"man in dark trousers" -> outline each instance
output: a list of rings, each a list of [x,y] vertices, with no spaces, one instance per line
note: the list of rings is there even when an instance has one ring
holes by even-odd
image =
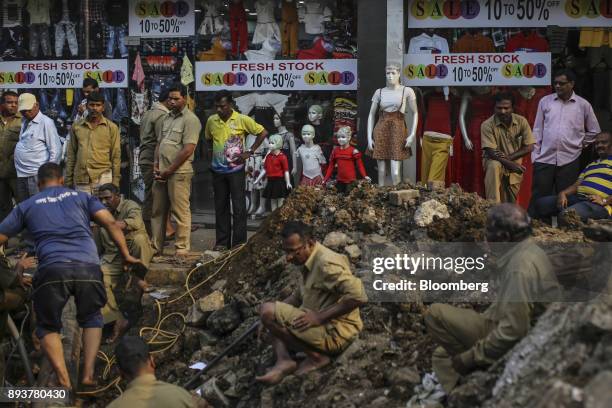
[[[42,348],[56,372],[60,386],[70,388],[72,384],[65,363],[61,339],[62,311],[70,296],[74,296],[77,310],[76,318],[83,331],[82,337],[84,358],[82,384],[86,386],[95,385],[94,366],[102,334],[103,321],[101,308],[107,303],[100,264],[90,225],[92,219],[107,231],[117,246],[126,264],[141,265],[140,261],[130,255],[123,233],[111,214],[95,197],[63,187],[62,167],[54,163],[47,163],[38,168],[39,193],[20,203],[0,225],[0,246],[26,228],[34,238],[39,265],[33,280],[33,305],[37,317],[36,336],[40,339]]]

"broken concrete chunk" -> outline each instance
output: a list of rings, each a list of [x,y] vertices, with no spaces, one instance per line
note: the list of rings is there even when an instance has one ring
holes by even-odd
[[[225,286],[227,282],[225,279],[221,279],[217,281],[211,286],[211,288],[213,291],[222,290]]]
[[[206,321],[206,326],[212,330],[216,334],[222,335],[231,332],[239,326],[241,322],[241,317],[239,311],[232,305],[228,305],[212,313]]]
[[[584,408],[604,408],[609,407],[612,400],[612,389],[609,384],[612,384],[612,371],[606,370],[596,375],[587,385],[584,389],[585,400],[584,401]]]
[[[358,245],[354,244],[347,246],[343,249],[348,255],[350,259],[355,260],[361,257],[362,252],[361,251]]]
[[[207,315],[201,312],[197,303],[191,306],[186,317],[186,323],[191,326],[198,327],[203,327],[206,323]]]
[[[416,211],[414,216],[415,222],[418,226],[423,227],[430,225],[434,221],[434,217],[441,219],[451,218],[448,209],[445,205],[437,201],[432,199],[422,203]]]
[[[353,243],[353,241],[347,234],[337,231],[328,233],[323,241],[323,245],[329,248],[334,249],[339,249]]]
[[[418,372],[415,368],[411,367],[402,367],[398,368],[389,370],[385,373],[385,380],[391,385],[413,385],[421,383],[421,378]]]
[[[396,206],[400,206],[409,201],[414,200],[420,197],[420,191],[412,189],[410,190],[403,190],[391,191],[389,194],[389,200],[391,204]]]
[[[220,309],[224,306],[224,296],[222,292],[218,291],[215,291],[210,294],[200,299],[199,299],[198,303],[200,311],[204,313],[213,312]]]

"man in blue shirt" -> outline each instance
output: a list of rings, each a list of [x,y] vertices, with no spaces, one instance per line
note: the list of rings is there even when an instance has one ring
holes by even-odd
[[[60,386],[70,388],[71,384],[64,358],[60,334],[62,326],[61,317],[63,309],[70,296],[74,296],[77,310],[77,320],[83,332],[84,363],[82,385],[94,385],[94,366],[102,335],[103,319],[100,309],[106,304],[106,296],[97,251],[90,226],[91,219],[106,230],[117,246],[126,264],[140,264],[139,260],[130,255],[123,234],[110,213],[96,198],[84,193],[74,191],[63,186],[63,178],[60,166],[54,163],[46,163],[38,169],[38,181],[40,192],[18,205],[0,225],[0,246],[27,227],[36,242],[36,254],[39,264],[33,280],[33,292],[32,297],[37,318],[36,334],[58,377]]]

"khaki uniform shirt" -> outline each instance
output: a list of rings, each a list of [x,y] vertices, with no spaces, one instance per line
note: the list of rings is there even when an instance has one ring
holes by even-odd
[[[109,404],[107,408],[189,408],[196,407],[195,398],[184,389],[174,385],[157,380],[153,374],[146,374],[138,377],[130,382],[123,394]]]
[[[125,199],[121,199],[116,211],[113,215],[117,221],[124,221],[127,225],[127,229],[123,231],[126,239],[128,241],[132,239],[137,235],[142,234],[147,237],[147,234],[142,216],[142,211],[140,205],[131,200]],[[108,233],[105,229],[101,229],[101,242],[103,253],[102,260],[107,263],[113,263],[117,257],[120,257],[118,249]]]
[[[66,167],[66,185],[96,183],[104,172],[111,170],[113,184],[119,187],[121,159],[120,136],[118,126],[104,116],[101,121],[95,128],[86,120],[80,121],[73,125],[67,150]]]
[[[159,167],[160,171],[166,170],[174,161],[177,155],[183,148],[187,144],[193,144],[197,145],[202,127],[200,122],[195,114],[186,107],[178,114],[170,112],[159,121],[156,127],[158,131],[159,149]],[[194,153],[176,170],[175,174],[189,174],[193,173],[192,164]]]
[[[346,299],[353,299],[366,302],[367,298],[362,281],[353,275],[350,268],[350,264],[346,256],[336,253],[317,242],[312,253],[304,265],[303,278],[300,287],[299,296],[302,302],[300,308],[318,311],[325,309]],[[347,314],[333,320],[330,323],[336,330],[341,337],[348,340],[353,338],[362,330],[363,326],[358,307]]]
[[[149,111],[145,112],[141,120],[140,129],[140,144],[139,163],[146,165],[153,165],[155,148],[157,143],[157,137],[155,129],[155,124],[164,116],[169,113],[169,111],[164,104],[157,102],[153,106]]]
[[[498,150],[508,155],[513,153],[523,147],[535,144],[535,139],[526,118],[516,114],[512,114],[512,121],[509,127],[504,124],[494,115],[481,124],[481,145],[482,149],[489,148]],[[510,184],[516,184],[521,182],[523,175],[513,172],[509,174],[510,180]],[[516,163],[520,165],[523,159],[522,157],[515,160]]]
[[[480,340],[473,346],[474,360],[477,365],[489,365],[503,355],[527,334],[533,319],[543,313],[548,303],[560,299],[561,290],[548,257],[544,251],[531,239],[527,239],[519,243],[497,260],[497,265],[500,275],[500,291],[497,302],[492,304],[484,313],[483,317],[495,323],[495,327],[485,338]]]
[[[22,121],[21,116],[18,112],[14,117],[7,120],[4,117],[0,116],[0,178],[16,178],[17,176],[14,163],[14,155],[15,147],[19,139],[20,132]]]

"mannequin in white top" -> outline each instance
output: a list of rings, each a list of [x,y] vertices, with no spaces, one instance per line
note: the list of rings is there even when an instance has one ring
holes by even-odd
[[[392,186],[401,182],[401,162],[410,156],[410,146],[414,143],[418,121],[416,97],[413,90],[400,84],[400,67],[390,64],[386,69],[386,87],[378,90],[374,94],[368,120],[367,134],[369,150],[374,152],[373,156],[377,161],[379,186],[384,186],[387,178],[387,162],[390,164]],[[381,112],[378,122],[375,129],[376,113]],[[375,146],[384,142],[384,146]]]
[[[255,11],[257,12],[257,24],[253,36],[252,44],[260,44],[269,39],[274,39],[280,43],[281,39],[280,30],[277,23],[276,23],[274,14],[275,4],[274,0],[256,0],[254,4]]]
[[[323,178],[321,167],[327,162],[319,145],[314,144],[315,130],[312,125],[304,125],[301,132],[302,140],[305,142],[297,150],[295,155],[296,161],[294,168],[294,175],[299,173],[300,177],[299,185],[307,185],[314,186],[323,184]]]
[[[288,131],[286,127],[283,123],[283,118],[276,112],[273,117],[273,123],[276,129],[276,133],[280,135],[283,139],[283,145],[282,149],[285,154],[292,160],[294,160],[296,150],[294,134]],[[293,162],[290,162],[290,170],[292,175],[295,175],[295,165],[291,166]]]

